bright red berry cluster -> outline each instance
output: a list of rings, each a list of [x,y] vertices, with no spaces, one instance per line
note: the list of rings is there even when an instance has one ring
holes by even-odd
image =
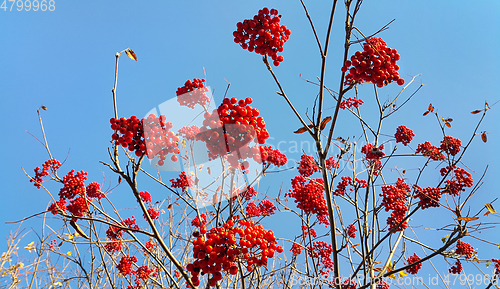
[[[449,269],[449,272],[453,274],[461,274],[461,273],[463,269],[463,267],[460,261],[461,260],[457,260],[455,264]]]
[[[179,188],[186,192],[187,188],[193,186],[194,182],[192,178],[192,176],[187,176],[185,172],[183,170],[179,175],[179,177],[175,179],[170,179],[170,181],[172,185],[173,188]]]
[[[368,161],[368,166],[372,168],[374,174],[377,175],[379,171],[382,167],[382,162],[381,164],[380,158],[384,157],[385,153],[383,152],[384,146],[385,145],[381,145],[378,147],[372,144],[367,144],[362,147],[361,152],[365,154],[366,161],[367,159]]]
[[[390,288],[390,284],[384,281],[385,280],[380,280],[377,284],[376,289],[388,289]]]
[[[277,242],[273,232],[264,229],[261,225],[257,225],[252,221],[238,220],[237,216],[227,222],[224,226],[211,229],[204,237],[197,234],[197,238],[193,242],[193,256],[196,260],[192,263],[187,265],[186,268],[191,274],[191,280],[196,287],[200,284],[200,275],[209,274],[208,285],[214,287],[222,278],[221,270],[232,275],[237,274],[239,269],[237,263],[246,264],[247,271],[252,271],[255,266],[263,266],[267,265],[268,259],[273,257],[276,252],[280,253],[284,250],[281,246],[277,246]],[[236,223],[242,227],[234,227]]]
[[[272,149],[271,146],[261,146],[260,149],[260,154],[262,162],[265,165],[272,164],[278,167],[285,165],[287,163],[287,159],[286,155],[281,153],[278,149]]]
[[[440,206],[439,201],[441,197],[441,192],[439,188],[429,187],[423,189],[418,186],[414,186],[415,191],[414,198],[420,198],[419,205],[422,209],[424,209],[432,207],[438,207]]]
[[[159,211],[152,207],[151,207],[147,209],[147,212],[151,219],[154,220],[159,219]],[[146,220],[147,219],[145,214],[143,214],[143,216]]]
[[[443,193],[448,193],[453,196],[459,196],[461,192],[465,190],[465,187],[472,187],[473,185],[473,179],[470,173],[469,173],[462,168],[454,168],[454,179],[445,181],[446,185],[443,191]]]
[[[253,197],[257,195],[257,191],[252,187],[248,186],[245,190],[242,191],[239,195],[247,201],[251,200]]]
[[[141,156],[145,153],[149,159],[159,156],[158,165],[162,166],[166,157],[169,153],[179,154],[181,150],[177,147],[179,139],[170,129],[173,127],[172,123],[166,122],[166,118],[163,114],[159,118],[151,113],[148,117],[141,120],[134,116],[127,118],[123,117],[119,119],[110,118],[111,128],[116,132],[111,136],[115,144],[128,148],[129,151],[135,151],[136,156]],[[172,161],[177,161],[177,156],[174,155],[171,157]]]
[[[385,207],[386,212],[392,210],[391,216],[387,218],[387,223],[393,233],[406,229],[407,225],[407,220],[398,226],[398,224],[402,222],[405,217],[408,210],[407,202],[407,198],[409,195],[410,187],[405,183],[404,179],[398,178],[398,181],[396,182],[396,186],[390,185],[382,187],[382,192],[380,195],[383,199],[381,205]]]
[[[297,168],[300,175],[304,177],[308,177],[312,175],[315,172],[320,172],[321,170],[318,166],[313,156],[309,156],[309,155],[304,154],[301,156],[301,160],[298,167]]]
[[[316,241],[318,242],[313,242],[313,246],[307,247],[310,258],[316,258],[320,261],[318,262],[321,266],[321,269],[319,271],[321,274],[326,275],[332,270],[334,264],[331,258],[332,252],[333,254],[333,249],[332,245],[327,243],[323,241]]]
[[[363,45],[364,51],[358,51],[352,56],[350,61],[347,61],[341,70],[345,72],[349,71],[345,78],[345,85],[349,85],[357,83],[366,82],[375,84],[379,87],[382,87],[394,81],[400,85],[404,85],[404,79],[400,78],[398,73],[399,67],[396,63],[400,58],[400,56],[395,49],[389,48],[385,42],[381,38],[371,37]]]
[[[458,139],[454,138],[450,136],[445,136],[443,140],[441,142],[441,147],[440,145],[441,150],[452,156],[455,156],[461,149],[461,141]]]
[[[120,261],[116,266],[121,275],[125,276],[128,275],[135,275],[136,279],[135,280],[135,286],[128,286],[129,289],[136,288],[143,288],[140,283],[145,283],[145,281],[151,277],[157,277],[157,270],[151,268],[151,269],[147,266],[139,266],[136,271],[132,269],[132,264],[138,262],[137,257],[128,255],[126,255],[121,257]]]
[[[357,108],[365,102],[361,99],[355,98],[350,97],[345,100],[342,101],[340,105],[340,109],[344,109],[353,107]]]
[[[260,202],[258,206],[257,206],[252,202],[247,204],[246,209],[247,217],[264,216],[269,216],[274,214],[277,209],[271,201],[267,200],[264,200]]]
[[[45,176],[49,175],[49,169],[51,169],[55,172],[56,171],[60,168],[61,164],[58,160],[52,159],[48,159],[42,166],[43,168],[41,172],[39,166],[34,169],[35,173],[35,177],[31,178],[29,182],[34,182],[34,184],[38,189],[40,188],[42,183]]]
[[[403,143],[403,145],[407,146],[411,141],[415,135],[412,130],[403,125],[402,125],[398,127],[397,130],[395,134],[396,142],[399,143]]]
[[[429,141],[423,143],[418,145],[416,152],[417,153],[421,153],[425,156],[429,157],[433,160],[441,160],[439,161],[445,160],[445,157],[440,150],[440,149],[430,144],[432,143],[428,142]]]
[[[355,238],[356,236],[356,231],[357,231],[354,225],[352,224],[351,224],[347,226],[346,230],[347,236],[349,236],[351,238]]]
[[[181,106],[186,106],[190,108],[194,109],[196,104],[198,104],[202,106],[206,105],[209,101],[209,99],[206,93],[208,89],[205,85],[205,79],[194,78],[193,81],[189,80],[186,81],[183,87],[179,87],[176,92],[177,96],[177,100]]]
[[[500,259],[494,259],[493,257],[492,262],[493,262],[495,266],[495,270],[494,274],[499,275],[500,275]]]
[[[208,150],[209,158],[214,159],[221,156],[223,157],[227,156],[228,160],[232,167],[239,168],[238,161],[253,157],[258,162],[260,159],[260,150],[258,146],[250,147],[249,144],[252,140],[260,144],[264,144],[269,137],[265,122],[263,117],[259,116],[259,110],[250,106],[253,101],[250,97],[238,101],[237,97],[230,98],[225,98],[220,106],[211,113],[205,113],[204,125],[197,136],[197,140],[204,141]],[[227,153],[232,153],[228,157]]]
[[[292,189],[289,193],[285,194],[286,197],[290,197],[294,198],[298,208],[302,210],[307,214],[316,214],[317,219],[323,224],[327,225],[329,224],[328,217],[328,210],[324,196],[323,191],[324,193],[323,179],[311,179],[308,184],[307,181],[303,176],[296,176],[292,181]]]
[[[456,246],[456,248],[455,253],[458,255],[465,255],[467,259],[471,259],[475,253],[474,250],[474,248],[468,243],[458,240]]]
[[[130,257],[130,255],[126,255],[121,257],[120,261],[116,266],[118,270],[123,276],[130,275],[132,274],[132,264],[138,261],[137,259],[138,258],[134,256]]]
[[[237,30],[233,32],[234,42],[240,44],[243,49],[248,49],[249,52],[256,51],[254,52],[263,55],[268,55],[273,59],[273,63],[276,67],[283,61],[284,57],[276,55],[278,52],[282,52],[284,43],[289,39],[291,32],[285,25],[280,25],[281,16],[276,9],[263,8],[252,19],[248,19],[241,22],[237,23]]]
[[[110,225],[106,232],[107,239],[111,242],[106,242],[105,248],[108,252],[113,253],[121,250],[122,248],[122,241],[121,239],[123,235],[123,231],[120,227]],[[131,229],[138,230],[139,228],[136,224],[136,220],[133,216],[130,218],[126,219],[121,222],[121,226],[122,225]]]
[[[343,196],[348,185],[349,186],[352,182],[352,178],[348,176],[344,176],[340,178],[343,180],[337,184],[337,188],[336,189],[333,193],[334,196],[339,196],[339,195]]]
[[[422,263],[420,263],[406,269],[406,271],[410,274],[417,274],[418,272],[422,267]],[[421,259],[415,252],[414,255],[409,257],[407,261],[409,265],[413,264],[421,260]]]
[[[207,221],[206,214],[200,214],[199,217],[196,217],[192,220],[191,225],[195,227],[201,227],[206,225]],[[201,223],[200,221],[201,219]]]

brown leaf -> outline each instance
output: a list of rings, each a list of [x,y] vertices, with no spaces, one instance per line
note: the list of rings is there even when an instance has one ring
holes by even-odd
[[[43,106],[41,106],[42,109],[46,111],[47,109],[47,107]]]
[[[211,171],[210,167],[207,167],[207,171],[209,175],[211,175]]]
[[[459,221],[471,221],[479,219],[478,217],[460,217],[455,220]]]
[[[451,128],[451,124],[447,122],[444,124],[449,128]]]
[[[476,111],[472,111],[471,114],[476,114],[481,112],[483,110],[474,110]]]
[[[432,104],[429,104],[428,109],[428,111],[433,112],[434,110],[434,106],[433,108]]]
[[[430,111],[426,111],[423,115],[424,116],[426,116],[429,112]]]
[[[485,206],[489,212],[494,214],[497,213],[493,207],[491,203],[487,203],[486,205],[485,203]]]
[[[307,127],[303,126],[305,127],[300,128],[293,133],[299,134],[304,133],[306,130],[307,132]],[[307,126],[310,128],[315,127],[311,124]]]
[[[122,180],[121,176],[119,176],[118,183],[119,184],[120,184]]]
[[[356,245],[352,245],[351,248],[354,248],[360,245],[358,244],[354,244]]]
[[[486,132],[482,132],[481,137],[482,140],[485,144],[487,141],[487,139]]]
[[[129,48],[125,50],[125,52],[129,58],[131,58],[133,60],[137,61],[137,57],[133,50],[132,50]]]
[[[171,204],[169,204],[167,208],[169,211],[171,209],[173,205]]]
[[[321,123],[320,125],[320,129],[321,131],[325,128],[327,123],[330,121],[331,121],[332,118],[329,116],[325,118],[324,118]]]

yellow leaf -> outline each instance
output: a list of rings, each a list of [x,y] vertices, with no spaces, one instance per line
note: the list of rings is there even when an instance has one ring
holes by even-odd
[[[34,241],[32,241],[32,242],[28,244],[29,245],[23,248],[27,250],[31,253],[31,250],[35,250],[36,253],[36,249],[34,245]]]
[[[497,213],[493,207],[491,203],[487,203],[486,205],[485,203],[485,206],[489,212],[494,214]]]
[[[72,254],[71,251],[68,251],[67,254],[69,256],[73,255]]]
[[[40,107],[44,110],[47,110],[47,107],[43,106]]]
[[[182,148],[185,149],[186,147],[186,140],[184,139],[182,139],[181,144],[182,144]]]
[[[396,279],[396,276],[393,274],[392,273],[389,277],[392,279]]]
[[[133,50],[132,50],[129,48],[125,50],[125,52],[129,58],[131,58],[133,60],[137,61],[137,57]]]
[[[408,276],[408,274],[406,272],[402,271],[399,272],[399,277],[402,278]]]

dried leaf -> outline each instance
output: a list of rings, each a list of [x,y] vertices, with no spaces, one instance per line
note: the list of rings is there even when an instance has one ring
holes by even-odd
[[[372,269],[376,272],[378,272],[382,271],[382,268],[378,268],[376,267]]]
[[[455,220],[459,221],[471,221],[479,219],[478,217],[460,217]]]
[[[176,202],[174,202],[174,204],[179,206],[180,205]]]
[[[133,50],[132,50],[129,48],[125,50],[125,52],[129,58],[131,58],[133,60],[137,61],[137,57]]]
[[[424,116],[426,116],[429,112],[430,111],[426,111],[423,115]]]
[[[358,244],[354,244],[356,245],[352,245],[351,248],[354,248],[360,245]]]
[[[184,139],[182,139],[181,144],[182,144],[182,148],[185,149],[186,147],[186,140]]]
[[[482,132],[481,137],[482,140],[485,144],[487,141],[487,139],[486,132]]]
[[[483,110],[474,110],[476,111],[472,111],[471,114],[476,114],[481,112]]]
[[[40,107],[44,110],[47,110],[47,107],[43,106]]]
[[[429,104],[428,109],[428,111],[433,112],[434,110],[434,106],[433,108],[432,104]]]
[[[305,127],[300,128],[293,133],[299,134],[304,133],[306,130],[307,132],[307,127],[303,126]],[[310,128],[312,128],[315,126],[311,124],[307,126]]]
[[[207,171],[209,175],[211,174],[211,170],[210,167],[207,167]]]
[[[399,277],[402,278],[408,276],[408,274],[406,272],[402,271],[399,272]]]
[[[324,118],[321,123],[320,125],[320,129],[321,131],[325,128],[327,123],[330,121],[331,121],[332,118],[329,116],[325,118]]]
[[[118,183],[119,184],[120,184],[122,180],[121,176],[119,176]]]
[[[169,204],[167,208],[169,211],[171,209],[173,205],[171,204]]]
[[[71,219],[70,224],[75,230],[78,234],[85,238],[85,239],[90,240],[90,239],[73,220],[72,221]]]
[[[444,124],[449,128],[451,128],[451,124],[447,122]]]
[[[495,214],[497,213],[493,207],[491,203],[487,203],[486,205],[485,203],[485,206],[489,212]]]
[[[402,173],[403,177],[405,175],[406,171],[407,170],[403,170]]]
[[[201,164],[200,166],[199,164],[199,172],[201,172],[204,165],[205,164]]]

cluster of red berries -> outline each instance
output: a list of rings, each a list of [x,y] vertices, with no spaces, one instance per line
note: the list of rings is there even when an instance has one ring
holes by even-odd
[[[385,155],[384,151],[383,153],[384,145],[380,145],[379,148],[372,144],[367,144],[362,147],[361,152],[365,154],[366,161],[367,159],[368,161],[368,165],[373,171],[374,175],[377,175],[380,170],[382,166],[380,159],[381,158],[385,156]]]
[[[499,275],[500,273],[500,259],[494,259],[493,257],[492,262],[493,262],[495,266],[495,270],[494,274]]]
[[[208,92],[208,88],[205,85],[205,79],[194,78],[193,81],[189,80],[186,81],[183,87],[179,87],[176,92],[177,96],[177,100],[181,106],[186,106],[190,108],[194,109],[196,104],[203,106],[205,106],[209,100],[208,95],[207,97],[206,92]]]
[[[365,102],[361,99],[355,98],[350,97],[345,100],[342,101],[340,105],[340,109],[344,109],[353,107],[357,108]]]
[[[248,49],[249,52],[256,51],[254,52],[263,55],[268,55],[273,59],[273,63],[276,67],[283,61],[284,57],[276,55],[278,52],[282,52],[284,43],[289,39],[291,32],[285,25],[280,25],[281,16],[276,9],[263,8],[251,19],[247,19],[242,22],[237,23],[237,30],[233,32],[234,42],[240,44],[243,49]]]
[[[152,207],[151,207],[147,209],[147,212],[151,219],[154,220],[159,219],[159,211]],[[147,219],[145,214],[143,214],[143,216],[146,220]]]
[[[463,188],[468,187],[472,187],[473,185],[473,179],[470,173],[469,173],[462,168],[454,168],[454,172],[455,174],[454,176],[455,180],[447,180],[445,181],[446,185],[444,189],[443,193],[448,193],[453,196],[459,196],[460,192],[466,190]]]
[[[445,136],[443,140],[441,142],[441,147],[440,145],[441,150],[452,156],[455,156],[461,149],[461,141],[458,139],[454,138],[450,136]]]
[[[135,151],[135,156],[141,156],[145,153],[149,159],[159,156],[158,165],[163,166],[166,158],[169,153],[175,154],[171,158],[172,161],[177,161],[177,156],[180,152],[178,145],[179,138],[170,130],[173,126],[171,122],[166,122],[166,118],[163,114],[159,118],[151,113],[147,118],[139,119],[135,116],[128,118],[123,117],[119,119],[110,118],[111,128],[116,132],[111,136],[115,144],[128,148],[129,151]]]
[[[247,217],[251,217],[268,216],[273,215],[277,209],[271,201],[267,200],[264,200],[260,202],[258,206],[254,203],[252,202],[248,203],[245,209],[247,214]]]
[[[247,188],[242,191],[239,195],[247,201],[251,200],[253,197],[257,195],[257,191],[252,187],[248,186]]]
[[[193,186],[194,182],[191,176],[187,176],[184,170],[179,175],[179,177],[175,179],[170,179],[170,181],[172,185],[173,188],[179,188],[186,192],[187,188]]]
[[[197,125],[194,125],[190,126],[185,126],[178,130],[178,136],[182,136],[183,138],[187,140],[192,141],[196,139],[196,136],[200,131],[199,127],[195,126]]]
[[[339,196],[339,195],[343,196],[345,193],[346,188],[351,184],[352,184],[352,178],[348,176],[343,176],[342,178],[341,176],[341,181],[337,184],[337,188],[336,189],[333,193],[334,196]]]
[[[347,226],[346,230],[347,236],[349,236],[351,238],[355,238],[356,236],[356,231],[357,231],[354,225],[352,224],[351,224]]]
[[[321,264],[321,268],[319,271],[321,274],[326,275],[332,270],[334,264],[331,258],[332,252],[333,254],[333,249],[332,245],[327,243],[323,241],[316,241],[318,242],[313,242],[313,246],[307,247],[310,258],[317,258],[319,262],[317,263]]]
[[[264,144],[269,137],[265,122],[263,117],[259,116],[259,110],[250,106],[253,101],[251,97],[239,100],[234,97],[230,99],[226,97],[220,106],[211,113],[206,112],[204,116],[203,126],[197,136],[197,140],[204,141],[208,150],[209,158],[214,159],[218,157],[227,157],[232,167],[239,168],[238,161],[249,158],[253,158],[257,161],[261,160],[259,146],[250,147],[249,144],[252,140],[260,144]]]
[[[140,285],[151,277],[156,277],[158,272],[154,269],[147,266],[139,266],[136,271],[132,269],[132,264],[138,262],[137,257],[128,255],[126,255],[121,257],[120,261],[116,266],[121,275],[125,276],[130,275],[135,275],[136,277],[135,282],[135,286],[128,286],[128,288],[144,288]]]
[[[431,144],[430,142],[426,141],[425,143],[419,144],[417,148],[416,153],[421,153],[425,156],[429,157],[433,160],[438,160],[440,161],[445,160],[445,156],[443,154],[440,149],[432,145]]]
[[[417,274],[418,272],[422,267],[422,263],[420,263],[406,269],[406,271],[410,274]],[[407,261],[409,265],[413,264],[421,260],[421,259],[415,252],[414,255],[409,257]]]
[[[308,234],[312,236],[311,237],[315,238],[317,237],[317,233],[315,231],[312,227],[305,226],[301,226],[301,228],[303,232],[303,237],[305,238]]]
[[[389,48],[385,42],[381,38],[371,37],[363,45],[364,51],[358,51],[352,56],[350,61],[347,61],[341,69],[342,72],[350,72],[346,75],[344,85],[349,85],[357,83],[366,82],[375,84],[378,87],[382,87],[394,81],[400,85],[404,85],[404,79],[400,78],[398,73],[399,67],[396,63],[400,58],[400,56],[395,49]]]
[[[312,175],[315,172],[320,172],[321,170],[316,163],[316,162],[313,156],[309,156],[309,155],[304,154],[301,156],[301,160],[298,167],[297,168],[300,175],[304,177],[308,177]]]
[[[285,165],[287,162],[287,156],[279,151],[278,149],[272,149],[271,146],[261,146],[260,148],[260,152],[261,160],[264,165],[272,164],[275,166],[279,167]]]
[[[408,210],[407,199],[409,195],[410,187],[405,183],[404,179],[398,178],[398,181],[396,182],[396,186],[392,185],[384,186],[382,188],[382,193],[379,195],[383,198],[382,201],[381,206],[384,206],[386,212],[392,210],[391,216],[387,220],[387,224],[389,225],[389,229],[394,233],[406,229],[407,225],[407,220],[398,226],[398,224],[402,222]]]
[[[292,244],[292,245],[290,250],[294,256],[300,255],[302,252],[302,246],[296,243]]]
[[[284,250],[281,246],[277,246],[277,242],[273,232],[266,230],[260,225],[256,225],[255,222],[242,220],[238,221],[238,216],[234,218],[221,227],[211,229],[205,236],[201,235],[196,231],[193,235],[197,238],[193,242],[193,256],[196,260],[192,263],[188,264],[186,268],[191,274],[191,280],[196,287],[200,284],[200,275],[209,274],[208,285],[214,287],[222,278],[221,270],[235,276],[239,270],[237,263],[246,264],[246,270],[250,272],[256,266],[263,266],[267,265],[268,259],[273,257],[276,252],[280,253]],[[242,227],[234,227],[237,223]]]
[[[412,130],[403,125],[402,125],[398,127],[396,132],[394,136],[396,138],[396,142],[399,143],[403,143],[404,146],[407,146],[411,141],[415,135]]]
[[[432,207],[438,207],[440,206],[439,202],[441,197],[441,192],[439,188],[429,187],[423,189],[418,186],[414,186],[415,191],[414,198],[420,198],[419,205],[422,209],[424,209]]]
[[[385,280],[380,280],[377,284],[376,289],[388,289],[390,288],[390,284],[384,281]]]
[[[295,199],[295,203],[297,204],[297,208],[303,210],[307,214],[315,214],[320,223],[327,225],[329,225],[328,214],[328,210],[324,196],[324,192],[323,179],[318,178],[316,179],[311,179],[308,184],[307,181],[303,176],[297,176],[291,180],[292,186],[292,190],[285,194],[285,197],[291,197]]]
[[[356,281],[349,278],[348,278],[343,281],[342,281],[341,285],[341,289],[356,289],[357,287],[357,283]],[[333,280],[332,283],[334,282]],[[335,286],[330,286],[333,287]]]
[[[458,240],[456,246],[456,248],[455,253],[458,255],[465,255],[467,259],[471,259],[474,255],[475,254],[474,249],[469,243],[464,242],[460,240]]]
[[[463,269],[463,267],[460,261],[461,260],[457,260],[455,264],[449,269],[449,272],[453,274],[461,274],[461,273]]]
[[[49,175],[49,169],[51,169],[55,172],[56,171],[60,168],[61,164],[58,160],[52,159],[48,159],[42,166],[43,168],[41,172],[39,166],[34,169],[35,173],[35,177],[31,178],[29,182],[34,182],[34,184],[38,189],[40,188],[42,183],[45,176]]]
[[[107,237],[110,242],[106,242],[105,248],[109,253],[113,253],[121,250],[122,248],[122,243],[123,231],[120,227],[110,225],[106,232]],[[122,225],[131,229],[138,230],[139,228],[136,224],[136,220],[133,216],[130,218],[126,219],[121,222],[121,226]]]

